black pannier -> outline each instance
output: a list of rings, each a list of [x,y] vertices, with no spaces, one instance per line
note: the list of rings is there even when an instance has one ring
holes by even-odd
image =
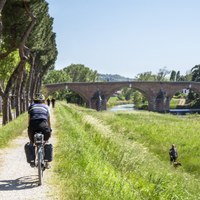
[[[44,160],[50,162],[53,160],[53,148],[52,144],[45,144],[44,148],[44,152],[45,156],[44,155]]]
[[[35,161],[35,147],[32,145],[34,144],[26,143],[24,147],[27,161],[29,164],[31,161]]]

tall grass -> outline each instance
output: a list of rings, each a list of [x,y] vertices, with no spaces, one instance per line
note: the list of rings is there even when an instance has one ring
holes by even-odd
[[[167,162],[169,162],[169,158],[168,151],[172,144],[175,143],[178,149],[179,155],[179,159],[183,164],[184,168],[187,172],[192,173],[199,177],[200,177],[200,165],[198,161],[199,160],[200,146],[199,134],[200,126],[199,122],[200,116],[198,115],[190,115],[179,117],[168,114],[165,115],[161,114],[146,112],[137,113],[133,112],[131,113],[121,113],[113,115],[112,118],[106,112],[103,116],[104,122],[111,125],[113,131],[120,131],[127,139],[137,141],[145,144],[145,146],[149,148],[149,150],[158,155],[160,160]]]
[[[175,170],[167,163],[167,157],[160,155],[157,146],[161,146],[163,135],[157,142],[154,135],[158,134],[157,130],[150,129],[150,125],[146,127],[146,124],[162,124],[168,119],[169,123],[172,118],[168,115],[162,122],[161,115],[136,113],[138,115],[126,114],[116,114],[104,112],[99,113],[81,108],[63,105],[58,104],[55,110],[57,120],[58,142],[55,158],[57,178],[60,189],[60,199],[100,199],[105,200],[109,199],[114,200],[121,199],[125,200],[136,199],[200,199],[200,184],[198,178],[196,178],[184,168]],[[171,144],[172,140],[163,147],[159,147],[162,151],[166,153],[168,148]],[[179,119],[174,118],[174,123],[178,123]],[[149,129],[152,134],[146,136]],[[135,130],[131,129],[135,126]],[[131,120],[134,125],[131,125]]]
[[[19,116],[19,117],[12,121],[7,124],[7,125],[0,127],[0,148],[2,148],[6,146],[11,140],[18,136],[22,134],[23,130],[27,128],[27,123],[28,125],[27,118],[27,114],[23,114]]]

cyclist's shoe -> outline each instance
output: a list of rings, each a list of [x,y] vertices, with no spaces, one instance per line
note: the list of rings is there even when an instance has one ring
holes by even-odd
[[[33,161],[31,161],[30,164],[31,167],[35,167],[35,162]]]

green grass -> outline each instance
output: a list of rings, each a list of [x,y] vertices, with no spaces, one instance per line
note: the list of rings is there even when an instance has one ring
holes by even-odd
[[[58,143],[55,154],[55,170],[60,190],[60,199],[96,199],[109,200],[152,199],[200,199],[199,167],[198,160],[199,151],[197,138],[198,132],[193,131],[200,126],[194,122],[199,121],[199,116],[188,116],[185,118],[178,118],[174,116],[145,112],[129,113],[125,112],[119,113],[100,112],[68,105],[57,104],[55,111],[57,122],[56,126],[58,134]],[[176,170],[169,165],[168,150],[172,143],[176,143],[178,148],[183,166]],[[189,154],[193,156],[184,157]]]
[[[22,134],[23,130],[25,130],[27,127],[28,122],[27,121],[27,114],[23,114],[16,119],[5,125],[0,128],[0,148],[2,148],[8,145],[9,142],[13,139]]]
[[[118,131],[126,137],[127,139],[137,141],[141,143],[145,143],[145,146],[152,152],[159,156],[161,160],[168,162],[168,151],[171,145],[174,143],[177,145],[180,156],[179,155],[179,160],[184,163],[184,168],[187,172],[192,173],[200,177],[200,169],[198,164],[197,166],[197,162],[199,158],[200,146],[199,134],[200,124],[199,125],[200,115],[190,115],[180,118],[168,114],[164,115],[155,113],[144,112],[142,113],[134,113],[128,114],[124,113],[120,114],[115,114],[111,119],[109,115],[104,115],[104,120],[106,120],[107,124],[111,124],[113,131]]]
[[[177,106],[180,100],[181,99],[178,99],[172,98],[170,102],[170,107],[171,109],[175,109]]]
[[[121,100],[117,97],[110,97],[108,102],[107,103],[107,107],[112,107],[117,105],[128,104],[133,104],[133,100],[127,100],[129,101],[125,100]]]

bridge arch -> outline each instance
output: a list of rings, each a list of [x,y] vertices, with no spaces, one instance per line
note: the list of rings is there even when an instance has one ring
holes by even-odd
[[[148,104],[148,109],[151,111],[165,112],[169,111],[169,103],[174,94],[178,91],[184,88],[190,88],[194,91],[199,94],[200,92],[200,83],[196,82],[169,82],[147,81],[129,81],[127,82],[100,82],[78,83],[67,83],[49,84],[45,85],[48,91],[50,92],[54,91],[58,89],[66,89],[66,87],[80,95],[86,102],[87,106],[91,108],[95,109],[95,101],[94,96],[97,91],[101,91],[100,92],[103,98],[104,103],[103,105],[103,109],[106,109],[106,104],[109,97],[116,91],[124,87],[130,87],[139,91],[147,98]]]
[[[104,95],[103,99],[105,99],[104,101],[103,108],[106,108],[107,107],[107,103],[112,95],[116,92],[123,89],[124,88],[128,88],[133,89],[140,92],[147,100],[148,102],[148,96],[145,91],[140,88],[139,88],[136,86],[132,86],[132,84],[128,84],[128,86],[120,85],[120,86],[113,89],[106,93],[106,95]]]

